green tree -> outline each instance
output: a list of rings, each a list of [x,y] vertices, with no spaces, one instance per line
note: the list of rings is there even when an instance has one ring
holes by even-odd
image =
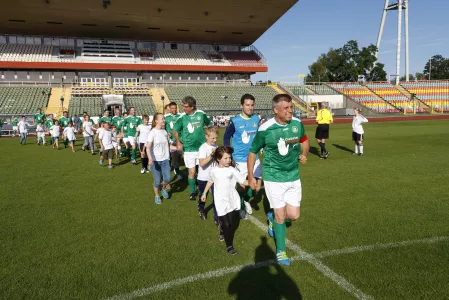
[[[425,77],[423,73],[417,72],[416,74],[415,72],[415,76],[416,80],[425,80]]]
[[[425,65],[423,73],[426,79],[429,79],[429,69],[430,71],[430,79],[433,80],[449,79],[449,59],[445,58],[441,55],[435,55]]]
[[[359,48],[357,41],[351,40],[346,43],[343,47],[336,49],[331,48],[328,52],[321,54],[315,62],[308,67],[310,72],[306,78],[308,82],[313,81],[315,82],[320,81],[336,82],[351,81],[357,81],[359,75],[364,75],[367,81],[385,81],[387,76],[387,75],[384,69],[384,65],[376,61],[375,55],[377,48],[372,44],[366,47]]]
[[[409,80],[414,81],[416,78],[413,74],[409,74]],[[400,81],[406,81],[406,77],[405,75],[400,77]]]

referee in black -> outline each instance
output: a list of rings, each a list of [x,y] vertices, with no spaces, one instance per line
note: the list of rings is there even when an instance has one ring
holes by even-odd
[[[320,109],[317,114],[316,121],[318,125],[316,131],[315,137],[321,149],[320,159],[327,159],[331,153],[326,150],[325,144],[325,140],[329,138],[329,127],[333,120],[331,112],[327,109],[328,107],[327,103],[322,102]]]

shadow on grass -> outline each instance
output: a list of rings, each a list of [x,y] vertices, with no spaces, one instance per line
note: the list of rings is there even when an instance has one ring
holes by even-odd
[[[257,268],[251,267],[247,267],[241,270],[231,282],[228,288],[228,293],[236,299],[257,299],[278,300],[278,299],[299,300],[303,298],[296,284],[287,274],[279,264],[264,264],[264,262],[277,259],[274,251],[268,246],[266,236],[261,236],[261,244],[255,249],[255,264],[259,264]]]
[[[313,146],[311,146],[309,152],[310,153],[319,157],[320,156],[320,152],[317,147]]]
[[[340,150],[348,152],[353,153],[353,150],[350,149],[344,146],[342,146],[338,144],[332,144],[333,146]]]

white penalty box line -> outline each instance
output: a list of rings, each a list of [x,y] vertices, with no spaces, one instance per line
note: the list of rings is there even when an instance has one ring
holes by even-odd
[[[334,272],[320,262],[317,258],[324,258],[334,256],[383,249],[405,247],[420,244],[431,244],[449,241],[449,236],[440,236],[428,238],[387,243],[380,243],[369,245],[352,247],[313,253],[308,253],[289,241],[286,242],[289,248],[293,246],[292,250],[296,253],[296,256],[292,257],[290,261],[305,261],[310,263],[316,267],[322,273],[329,270],[334,274]],[[189,276],[158,284],[148,288],[144,288],[107,298],[107,300],[119,300],[132,299],[146,296],[154,293],[197,281],[222,277],[234,273],[244,270],[250,270],[265,267],[277,263],[277,260],[268,260],[259,263],[229,267]],[[266,226],[250,215],[250,220],[261,229],[266,230]],[[300,253],[295,252],[298,250],[297,247],[302,251]],[[364,299],[372,299],[372,297],[368,296]],[[335,279],[342,278],[339,274]],[[352,284],[349,285],[345,288],[351,288]],[[253,222],[254,218],[257,223]]]

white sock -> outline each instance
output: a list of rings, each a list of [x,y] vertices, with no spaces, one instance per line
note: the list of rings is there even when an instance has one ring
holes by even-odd
[[[363,154],[363,145],[359,145],[360,153]]]
[[[358,148],[359,150],[359,145],[356,144],[355,147],[355,152],[357,155],[359,151]]]

